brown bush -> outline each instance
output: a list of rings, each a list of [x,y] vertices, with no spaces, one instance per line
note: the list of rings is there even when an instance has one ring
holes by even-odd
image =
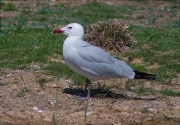
[[[129,25],[118,22],[118,20],[114,19],[116,20],[111,20],[100,22],[99,22],[96,24],[94,24],[91,26],[86,30],[85,41],[89,42],[89,43],[94,45],[99,46],[105,50],[108,51],[112,51],[112,50],[116,52],[122,52],[126,51],[124,49],[125,46],[128,46],[136,42],[136,41],[129,29]]]

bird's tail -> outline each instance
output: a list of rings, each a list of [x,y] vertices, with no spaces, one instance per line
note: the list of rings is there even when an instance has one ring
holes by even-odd
[[[156,78],[155,79],[156,75],[146,73],[134,70],[135,75],[134,79],[142,79],[155,80]]]

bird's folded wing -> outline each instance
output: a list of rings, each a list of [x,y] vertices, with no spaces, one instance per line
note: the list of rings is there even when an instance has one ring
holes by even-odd
[[[115,60],[111,55],[100,48],[92,45],[87,45],[89,46],[83,46],[79,49],[78,54],[81,58],[89,62],[103,63],[112,64],[116,61]]]
[[[118,76],[118,74],[114,69],[114,65],[116,60],[103,50],[97,47],[90,45],[88,46],[79,48],[75,55],[73,62],[76,66],[80,68],[86,72],[92,73],[93,74],[97,76],[104,77],[105,77],[112,76],[110,77],[116,76],[114,77]]]

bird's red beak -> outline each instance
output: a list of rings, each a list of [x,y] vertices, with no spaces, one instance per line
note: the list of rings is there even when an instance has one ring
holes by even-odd
[[[54,34],[59,33],[63,33],[65,31],[58,29],[57,29],[53,31]]]

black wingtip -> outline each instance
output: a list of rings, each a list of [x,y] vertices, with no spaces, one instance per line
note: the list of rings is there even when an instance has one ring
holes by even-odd
[[[146,73],[134,70],[135,75],[134,79],[145,79],[152,80],[156,80],[156,75]]]

